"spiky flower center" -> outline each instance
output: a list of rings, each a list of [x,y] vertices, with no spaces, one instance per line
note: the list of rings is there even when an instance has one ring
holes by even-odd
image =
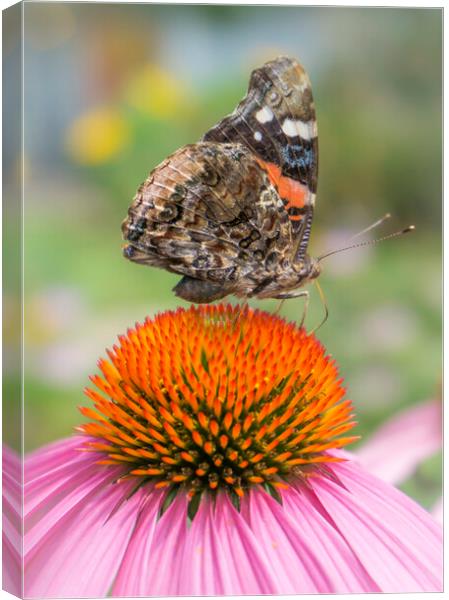
[[[343,400],[344,393],[334,362],[325,355],[324,349],[314,337],[277,317],[247,308],[218,305],[166,312],[128,331],[108,353],[109,360],[99,360],[100,374],[90,378],[98,390],[86,389],[86,393],[94,402],[96,410],[84,407],[81,412],[93,421],[81,426],[79,430],[97,439],[86,441],[87,447],[105,454],[102,464],[123,464],[126,475],[153,482],[156,487],[184,488],[192,497],[200,497],[203,491],[224,489],[238,498],[252,485],[262,485],[274,495],[277,487],[285,487],[292,476],[310,471],[310,465],[338,460],[328,450],[341,447],[357,438],[343,436],[353,425],[350,400]]]

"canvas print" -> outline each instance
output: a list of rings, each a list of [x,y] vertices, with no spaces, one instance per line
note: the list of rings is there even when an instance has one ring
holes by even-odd
[[[22,598],[121,597],[442,592],[441,191],[441,82],[442,10],[438,9],[66,3],[21,3],[4,11],[4,159],[3,588]]]

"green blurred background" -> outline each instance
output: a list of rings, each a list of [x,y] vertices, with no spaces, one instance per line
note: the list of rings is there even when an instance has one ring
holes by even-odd
[[[328,259],[321,280],[331,315],[317,334],[339,364],[358,415],[359,431],[366,439],[387,418],[408,406],[440,395],[441,359],[441,94],[442,11],[417,9],[244,7],[27,3],[25,7],[25,417],[26,451],[69,434],[81,419],[76,406],[87,402],[82,391],[99,358],[125,328],[158,311],[185,304],[170,292],[178,277],[129,263],[122,258],[120,226],[138,185],[159,162],[182,145],[198,140],[205,130],[233,109],[245,92],[251,69],[283,52],[296,57],[306,66],[313,84],[320,138],[320,171],[317,209],[310,250],[313,255],[338,247],[387,211],[395,216],[377,235],[414,222],[417,233],[378,246],[353,251]],[[436,456],[422,466],[404,487],[429,507],[440,494],[441,457]],[[309,329],[320,321],[323,308],[314,288],[307,320]],[[302,300],[285,301],[281,315],[299,320],[302,314]],[[249,302],[271,312],[278,306],[275,301]],[[9,156],[8,169],[18,168],[15,156]],[[5,441],[17,445],[12,433]]]

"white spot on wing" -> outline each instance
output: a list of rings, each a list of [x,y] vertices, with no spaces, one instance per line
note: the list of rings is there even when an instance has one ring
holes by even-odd
[[[262,135],[260,131],[255,131],[254,134],[254,139],[259,142],[262,140]]]
[[[295,120],[286,118],[283,123],[282,128],[283,132],[289,137],[293,137],[300,136],[302,139],[309,140],[316,137],[317,133],[316,122],[314,121],[304,122],[300,120]]]
[[[263,123],[268,122],[272,120],[274,115],[272,111],[269,107],[264,107],[258,111],[255,116],[256,116],[257,121],[263,124]]]

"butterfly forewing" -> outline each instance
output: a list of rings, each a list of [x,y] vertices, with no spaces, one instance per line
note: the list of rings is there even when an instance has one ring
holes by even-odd
[[[296,60],[286,57],[281,57],[252,72],[247,94],[232,114],[226,117],[204,135],[204,140],[229,143],[236,142],[244,144],[259,158],[261,166],[266,169],[284,201],[299,245],[303,236],[310,228],[317,183],[318,161],[318,143],[315,110],[309,78],[303,68]]]

